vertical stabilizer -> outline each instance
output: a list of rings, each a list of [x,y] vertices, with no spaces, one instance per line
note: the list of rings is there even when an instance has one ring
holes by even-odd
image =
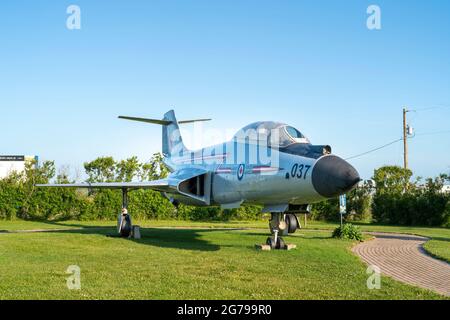
[[[167,157],[180,156],[187,150],[183,142],[180,132],[178,123],[173,110],[169,110],[164,116],[163,121],[167,121],[168,124],[162,126],[162,151],[163,155]]]
[[[119,116],[120,120],[121,119],[147,123],[162,125],[162,152],[165,157],[172,157],[181,156],[188,151],[183,143],[179,128],[179,124],[186,124],[190,123],[208,121],[212,119],[201,119],[185,120],[178,122],[176,118],[173,110],[169,110],[164,116],[163,120],[123,116]]]

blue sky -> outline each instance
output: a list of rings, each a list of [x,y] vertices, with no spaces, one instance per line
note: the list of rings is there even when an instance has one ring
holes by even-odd
[[[401,113],[403,105],[415,109],[443,107],[410,113],[411,123],[418,135],[410,142],[410,164],[416,175],[429,176],[450,171],[450,133],[437,135],[419,135],[423,133],[450,130],[450,1],[335,1],[268,1],[262,0],[218,1],[35,1],[4,1],[0,6],[0,101],[2,133],[0,148],[1,154],[37,154],[42,159],[56,160],[57,166],[70,165],[74,171],[86,161],[105,154],[121,159],[135,154],[144,161],[161,148],[160,127],[117,120],[118,115],[159,117],[173,106],[179,119],[209,117],[214,119],[204,128],[223,130],[237,129],[255,120],[274,120],[288,123],[298,128],[315,144],[330,144],[335,154],[346,157],[366,151],[401,137]],[[385,149],[351,161],[364,178],[369,178],[376,167],[386,164],[402,165],[402,144],[398,143]],[[381,7],[382,30],[366,29],[366,9],[372,3]],[[68,30],[66,9],[71,3],[81,7],[81,30]]]

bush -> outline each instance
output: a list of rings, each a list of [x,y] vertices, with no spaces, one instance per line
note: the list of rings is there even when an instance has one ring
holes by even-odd
[[[367,181],[363,185],[359,186],[351,191],[347,195],[347,210],[350,214],[346,216],[347,221],[348,220],[366,222],[372,222],[372,194],[372,187]]]
[[[0,219],[69,220],[116,219],[121,207],[121,190],[95,190],[90,193],[86,190],[81,190],[62,188],[36,188],[34,184],[57,183],[72,183],[65,170],[56,175],[54,161],[45,161],[38,166],[33,163],[27,163],[25,171],[20,173],[13,173],[4,179],[0,179]],[[388,224],[409,225],[450,226],[450,194],[441,193],[442,185],[449,180],[448,176],[442,175],[434,179],[427,179],[424,184],[410,182],[412,172],[398,167],[389,166],[376,169],[373,178],[376,184],[376,193],[368,184],[347,193],[347,210],[350,214],[345,216],[346,222],[355,221],[375,222]],[[129,210],[135,219],[222,220],[261,220],[261,206],[243,206],[239,209],[223,210],[219,207],[195,207],[184,205],[174,207],[169,200],[158,192],[150,190],[136,190],[129,193]],[[84,165],[89,182],[147,181],[166,177],[168,172],[163,163],[161,155],[156,154],[148,163],[142,164],[134,157],[118,162],[111,157],[101,157]],[[316,220],[339,221],[339,198],[333,198],[313,205],[310,219]]]
[[[424,184],[420,184],[420,179],[415,182],[410,182],[409,179],[411,175],[411,171],[396,167],[383,167],[375,171],[374,179],[377,185],[376,192],[373,199],[372,211],[374,220],[378,223],[388,224],[403,225],[438,226],[447,226],[450,219],[450,213],[448,209],[450,199],[450,195],[442,192],[441,191],[445,181],[449,179],[447,175],[441,175],[433,179],[427,179]]]
[[[362,234],[360,230],[357,226],[347,223],[342,226],[335,229],[332,235],[333,238],[348,239],[360,241],[362,241]]]
[[[339,198],[334,198],[326,200],[321,202],[313,204],[310,218],[313,220],[319,220],[332,221],[336,222],[340,220],[339,207]]]

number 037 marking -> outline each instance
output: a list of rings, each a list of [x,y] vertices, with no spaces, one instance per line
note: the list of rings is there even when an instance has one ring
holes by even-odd
[[[310,165],[298,164],[294,164],[291,170],[291,175],[293,178],[306,179],[307,177],[307,175],[311,167]]]

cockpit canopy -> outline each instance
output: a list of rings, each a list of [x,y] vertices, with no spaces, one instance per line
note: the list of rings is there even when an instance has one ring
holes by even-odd
[[[243,128],[236,133],[233,139],[239,142],[245,143],[258,144],[267,143],[267,146],[272,147],[277,147],[282,148],[297,143],[310,144],[310,142],[300,131],[293,127],[286,124],[277,122],[266,121],[264,122],[255,122]]]

